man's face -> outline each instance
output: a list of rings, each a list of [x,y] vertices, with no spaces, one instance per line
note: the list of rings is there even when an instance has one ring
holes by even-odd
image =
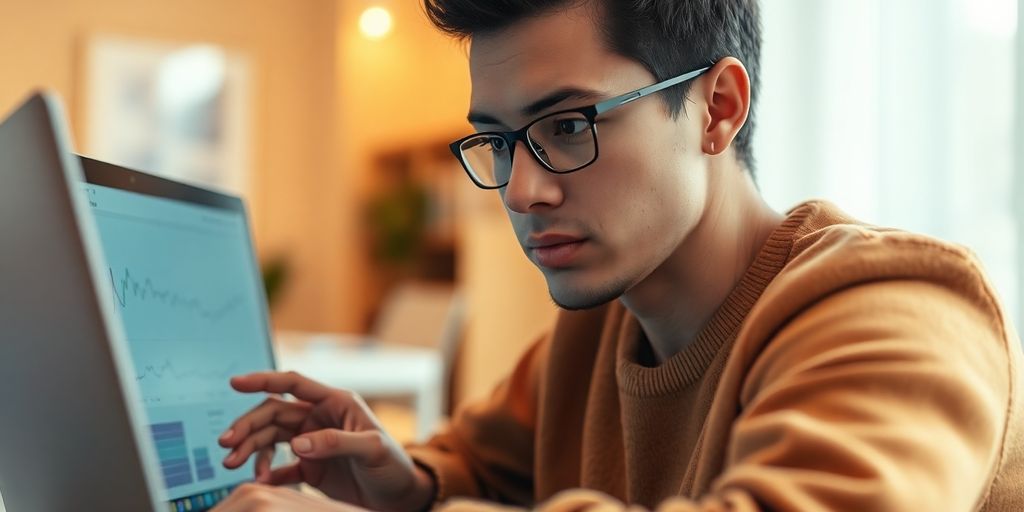
[[[543,272],[553,301],[567,309],[591,308],[617,298],[653,274],[678,249],[700,219],[704,209],[707,184],[706,167],[701,152],[701,115],[670,117],[665,102],[655,94],[597,117],[599,156],[595,163],[575,173],[558,175],[547,172],[520,142],[515,151],[511,181],[500,193],[518,239],[528,258]],[[524,21],[500,32],[473,37],[470,55],[472,86],[471,118],[491,118],[486,122],[475,121],[476,130],[514,130],[547,113],[584,106],[654,83],[655,79],[641,64],[608,51],[590,8],[583,6]],[[568,89],[579,92],[530,116],[523,110]],[[691,98],[702,84],[695,81]]]

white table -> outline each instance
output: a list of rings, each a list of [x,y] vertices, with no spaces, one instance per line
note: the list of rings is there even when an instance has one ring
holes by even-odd
[[[290,332],[278,332],[274,338],[279,370],[295,371],[330,386],[355,392],[365,398],[407,397],[412,399],[415,411],[417,440],[426,440],[440,424],[442,418],[443,362],[441,353],[436,349],[399,345],[382,345],[364,336],[341,334]]]

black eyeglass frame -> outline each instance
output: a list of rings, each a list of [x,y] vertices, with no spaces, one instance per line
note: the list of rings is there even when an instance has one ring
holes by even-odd
[[[508,179],[503,183],[495,185],[487,185],[479,181],[464,157],[461,146],[468,140],[484,136],[497,136],[503,139],[509,148],[509,166],[513,162],[515,149],[518,141],[522,141],[536,161],[549,172],[556,174],[566,174],[578,171],[594,163],[600,154],[596,126],[596,117],[613,109],[698,77],[711,68],[708,66],[629,92],[614,97],[592,105],[573,109],[562,110],[545,115],[532,121],[524,127],[514,131],[488,131],[471,134],[449,144],[450,150],[459,161],[474,184],[480,188],[490,190],[502,188],[508,184]],[[529,129],[539,122],[554,116],[563,115],[570,113],[579,113],[587,119],[594,145],[594,157],[584,164],[568,170],[559,170],[554,168],[541,157],[528,135]]]

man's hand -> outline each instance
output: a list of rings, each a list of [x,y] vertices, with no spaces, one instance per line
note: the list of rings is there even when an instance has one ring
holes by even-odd
[[[232,378],[231,385],[238,391],[250,393],[292,394],[298,401],[286,401],[274,395],[236,420],[219,440],[221,445],[232,450],[223,462],[229,470],[242,466],[251,455],[256,454],[256,478],[258,482],[275,485],[303,482],[316,487],[332,498],[375,510],[398,512],[418,512],[429,507],[436,492],[433,477],[413,463],[411,459],[381,427],[363,400],[353,393],[330,388],[296,373],[262,372]],[[285,467],[269,469],[277,442],[289,442],[299,462]]]
[[[367,512],[366,510],[353,505],[331,501],[315,496],[298,492],[290,489],[253,484],[244,484],[235,490],[227,499],[216,506],[211,512],[292,512],[296,511],[309,512]]]

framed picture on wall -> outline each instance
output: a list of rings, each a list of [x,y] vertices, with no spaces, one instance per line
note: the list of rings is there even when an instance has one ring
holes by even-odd
[[[85,119],[83,148],[90,156],[181,180],[217,187],[238,194],[247,192],[250,74],[247,58],[214,45],[177,43],[106,35],[88,37],[84,48],[82,88],[77,97],[82,101],[79,111]]]

